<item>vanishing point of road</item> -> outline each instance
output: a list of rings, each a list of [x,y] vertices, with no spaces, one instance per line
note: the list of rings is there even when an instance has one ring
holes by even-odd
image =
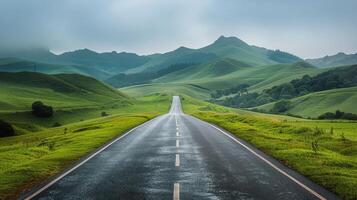
[[[140,200],[145,199],[175,199],[190,199],[194,200],[207,199],[269,199],[273,200],[286,199],[337,199],[336,196],[268,156],[241,140],[236,138],[229,133],[205,122],[183,113],[182,111],[179,97],[174,96],[169,113],[158,117],[132,130],[118,138],[84,160],[46,184],[33,190],[25,199],[101,199],[105,200],[118,199]]]

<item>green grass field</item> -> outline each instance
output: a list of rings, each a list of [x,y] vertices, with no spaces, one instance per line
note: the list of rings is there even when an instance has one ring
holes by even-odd
[[[155,94],[134,99],[105,84],[92,78],[80,75],[68,74],[49,75],[29,72],[11,73],[0,72],[0,118],[11,124],[15,128],[16,136],[0,138],[0,199],[13,199],[24,189],[29,188],[60,172],[71,164],[112,139],[124,133],[128,130],[160,114],[167,112],[170,106],[171,96],[160,94]],[[40,100],[54,108],[54,115],[49,118],[39,118],[34,116],[31,111],[31,103]],[[102,117],[102,112],[106,112],[107,116]],[[53,127],[56,123],[58,127]]]
[[[357,113],[357,108],[356,104],[357,100],[357,87],[352,87],[350,88],[345,88],[329,90],[318,92],[312,93],[299,97],[294,98],[290,100],[292,105],[291,109],[290,109],[285,112],[306,117],[317,117],[322,114],[326,112],[334,112],[338,110],[346,112]],[[274,103],[269,103],[256,108],[268,111],[273,107]]]
[[[160,114],[167,112],[170,105],[171,97],[166,95],[152,95],[133,100],[131,104],[123,107],[113,108],[110,116],[104,117],[98,117],[91,119],[73,123],[69,123],[63,126],[55,128],[45,128],[37,129],[22,135],[4,138],[0,138],[0,199],[11,199],[16,197],[20,192],[33,186],[60,172],[77,160],[98,148],[106,142],[124,133],[128,130]]]
[[[265,114],[227,108],[196,100],[186,97],[182,100],[184,111],[193,115],[201,119],[217,125],[229,131],[238,137],[252,144],[261,150],[279,160],[290,167],[333,192],[344,199],[356,199],[357,193],[355,187],[357,184],[357,135],[355,131],[357,128],[357,122],[341,121],[322,121],[306,120],[285,116]],[[317,143],[316,153],[312,147],[312,142]]]
[[[186,95],[203,100],[206,100],[210,98],[210,93],[217,89],[226,89],[244,83],[250,84],[252,86],[248,88],[250,92],[258,92],[276,85],[288,82],[294,79],[299,78],[306,74],[313,75],[323,71],[313,67],[305,63],[285,64],[258,66],[251,66],[248,64],[230,59],[220,59],[206,63],[191,66],[187,68],[170,73],[154,80],[150,84],[146,84],[122,88],[121,91],[130,95],[138,96],[150,94],[159,92],[172,94],[175,93]]]
[[[201,99],[208,99],[210,91],[208,89],[192,84],[181,84],[161,83],[156,83],[152,84],[146,84],[135,86],[120,88],[120,92],[121,91],[129,96],[138,97],[145,95],[148,95],[160,93],[164,94],[173,95],[189,95],[194,98]]]

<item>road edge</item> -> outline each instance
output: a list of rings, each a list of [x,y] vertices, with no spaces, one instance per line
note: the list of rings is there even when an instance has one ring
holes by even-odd
[[[28,190],[23,191],[19,196],[18,199],[29,200],[30,200],[35,197],[60,180],[91,159],[109,147],[113,144],[120,140],[135,130],[143,126],[148,123],[158,119],[167,114],[161,114],[143,123],[132,128],[121,135],[118,136],[105,143],[93,151],[79,159],[80,160],[76,161],[68,167],[59,173],[53,176],[48,178],[48,179],[36,186]]]
[[[330,191],[308,178],[303,175],[297,171],[287,166],[283,163],[272,156],[262,151],[253,145],[238,137],[230,132],[219,126],[200,119],[192,115],[188,114],[183,114],[193,118],[207,124],[221,133],[246,149],[254,155],[263,161],[271,167],[279,172],[304,189],[309,192],[317,198],[321,200],[340,199],[336,194]],[[312,190],[314,192],[309,191],[308,189]]]

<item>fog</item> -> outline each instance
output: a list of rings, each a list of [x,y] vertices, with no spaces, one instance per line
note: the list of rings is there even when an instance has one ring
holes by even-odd
[[[89,48],[100,52],[107,51],[119,51],[135,52],[141,54],[149,54],[169,51],[182,46],[197,48],[204,46],[212,42],[221,35],[238,37],[252,45],[262,46],[267,48],[284,50],[305,58],[318,57],[339,52],[353,53],[357,52],[357,11],[357,1],[353,0],[317,0],[313,1],[303,0],[298,1],[286,0],[273,0],[269,1],[257,0],[227,0],[223,1],[215,0],[186,0],[132,0],[128,1],[114,0],[53,0],[49,1],[39,0],[1,0],[0,5],[0,44],[2,48],[39,47],[45,47],[56,53],[83,48]]]

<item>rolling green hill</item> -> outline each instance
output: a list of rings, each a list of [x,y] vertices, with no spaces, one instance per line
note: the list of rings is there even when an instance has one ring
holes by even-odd
[[[340,110],[346,112],[357,113],[357,108],[356,104],[357,100],[357,87],[353,87],[349,88],[345,88],[329,90],[318,92],[312,93],[296,98],[290,99],[291,104],[291,108],[283,113],[290,113],[295,115],[299,115],[305,117],[317,117],[322,114],[328,112],[335,112],[336,110]],[[271,110],[275,103],[269,103],[256,108],[267,111]]]
[[[240,61],[226,58],[224,59],[217,59],[204,63],[187,67],[181,70],[177,70],[150,81],[150,85],[145,85],[145,90],[142,90],[143,87],[139,86],[129,87],[124,88],[125,92],[144,95],[152,92],[166,84],[179,86],[192,84],[207,89],[201,91],[199,95],[200,99],[210,99],[210,93],[218,89],[225,89],[233,87],[239,84],[248,84],[251,86],[247,89],[252,92],[258,92],[276,85],[288,82],[294,79],[299,78],[306,74],[313,75],[323,71],[308,64],[303,62],[299,62],[291,64],[280,64],[260,66],[255,67]],[[184,94],[191,95],[195,93],[188,92]],[[154,87],[151,90],[150,87]],[[204,95],[200,94],[207,93]]]
[[[56,122],[63,124],[80,121],[88,118],[99,117],[102,111],[108,111],[113,109],[131,104],[132,100],[117,90],[90,77],[76,74],[62,74],[52,75],[30,72],[20,72],[16,73],[0,72],[0,119],[8,121],[18,127],[26,129],[31,129],[37,126],[51,127]],[[55,113],[53,117],[49,118],[36,118],[30,112],[32,103],[36,101],[41,101],[47,105],[53,106]]]
[[[193,84],[178,84],[174,83],[174,84],[167,83],[161,84],[162,83],[159,83],[155,84],[145,84],[120,88],[120,92],[121,91],[129,96],[138,97],[149,95],[158,94],[158,93],[172,95],[188,95],[194,98],[201,99],[208,99],[209,97],[210,90]]]
[[[357,64],[357,52],[356,54],[352,54],[338,53],[338,54],[330,56],[326,56],[321,58],[309,59],[307,59],[305,60],[315,66],[323,68],[330,67],[342,66],[351,65]]]

